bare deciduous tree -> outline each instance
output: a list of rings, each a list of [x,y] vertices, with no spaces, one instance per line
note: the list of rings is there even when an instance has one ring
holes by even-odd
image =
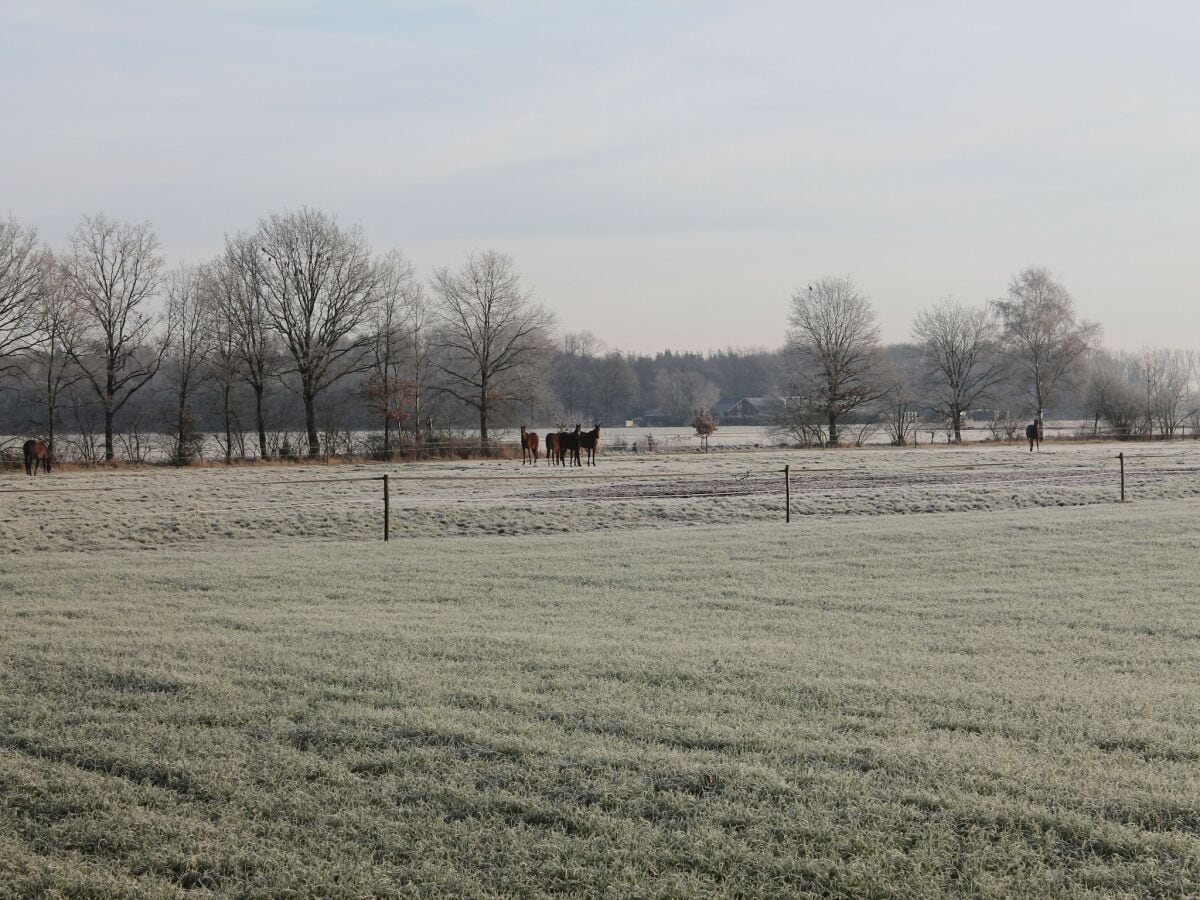
[[[838,442],[837,419],[877,399],[886,391],[887,386],[879,371],[881,352],[875,313],[869,300],[849,278],[825,277],[793,293],[787,344],[791,358],[792,393],[806,400],[828,425],[828,442],[832,445]]]
[[[558,410],[562,423],[583,421],[592,405],[591,400],[594,385],[592,368],[596,354],[603,350],[603,343],[592,332],[583,331],[563,334],[560,353],[556,355],[553,391],[558,401]]]
[[[921,424],[922,412],[928,410],[924,381],[925,361],[920,348],[910,345],[892,345],[885,350],[882,374],[888,387],[876,404],[879,414],[879,423],[893,446],[905,446],[916,441],[918,431]]]
[[[159,253],[159,244],[148,223],[136,224],[113,221],[101,214],[85,217],[71,237],[71,253],[65,260],[64,271],[71,297],[77,306],[82,324],[82,336],[69,350],[99,400],[104,416],[104,460],[114,460],[114,417],[129,400],[156,375],[168,346],[164,340],[155,342],[154,323],[145,307],[161,286],[163,259]]]
[[[1098,434],[1101,419],[1117,436],[1127,436],[1135,433],[1139,414],[1139,400],[1133,384],[1133,367],[1125,354],[1114,355],[1105,351],[1095,351],[1089,355],[1087,384],[1084,397],[1085,406],[1092,421],[1092,433]]]
[[[469,253],[463,267],[454,273],[447,267],[435,271],[431,285],[436,299],[438,368],[445,380],[440,389],[478,412],[481,442],[486,446],[492,413],[519,400],[523,394],[530,394],[536,373],[552,350],[553,313],[532,300],[532,292],[522,287],[512,259],[508,255],[492,250]]]
[[[265,459],[268,455],[266,408],[267,393],[279,370],[279,353],[267,312],[263,284],[263,259],[255,236],[240,234],[226,240],[225,252],[213,265],[211,269],[219,316],[234,354],[240,361],[240,375],[253,393],[259,459]]]
[[[39,334],[24,372],[32,388],[32,399],[44,416],[48,444],[53,454],[57,428],[60,421],[64,398],[68,396],[71,388],[83,378],[83,373],[72,360],[69,349],[79,342],[82,329],[78,308],[72,303],[66,279],[56,266],[48,278],[37,305],[36,314]]]
[[[918,314],[912,331],[931,378],[936,401],[952,426],[955,443],[962,443],[961,422],[963,413],[989,394],[1003,379],[1005,374],[1004,360],[998,352],[999,325],[989,308],[968,308],[948,298]]]
[[[316,403],[319,394],[342,377],[360,369],[371,337],[363,327],[371,316],[376,297],[376,271],[365,236],[359,228],[342,229],[333,218],[320,211],[306,208],[294,213],[273,215],[260,223],[256,239],[264,260],[259,273],[266,314],[290,355],[293,373],[299,378],[299,391],[304,407],[309,457],[320,455],[320,435],[317,428]]]
[[[166,311],[167,332],[171,346],[165,365],[174,397],[172,430],[174,441],[172,452],[173,461],[180,464],[189,463],[201,453],[203,441],[191,403],[195,391],[213,376],[208,364],[215,342],[214,325],[215,315],[205,283],[210,277],[206,272],[184,265],[170,273],[166,280]]]
[[[23,227],[13,218],[6,221],[0,221],[0,371],[7,370],[16,357],[23,356],[42,339],[39,325],[38,306],[48,288],[53,272],[53,255],[39,244],[36,229]]]
[[[245,452],[244,436],[238,414],[237,389],[244,381],[244,362],[238,334],[227,312],[226,268],[221,257],[202,268],[201,288],[212,314],[209,320],[210,330],[210,352],[206,368],[209,376],[215,384],[220,408],[223,436],[222,447],[226,465],[233,461],[235,443],[243,457]],[[265,445],[265,429],[260,429],[260,454]]]
[[[1135,358],[1136,375],[1143,389],[1145,430],[1149,436],[1156,430],[1161,437],[1171,438],[1189,418],[1195,414],[1195,399],[1191,394],[1193,376],[1196,370],[1196,360],[1194,354],[1185,351],[1162,348],[1143,348]]]
[[[1095,323],[1077,320],[1073,300],[1064,286],[1044,267],[1031,267],[1015,276],[1008,287],[1008,299],[995,301],[993,305],[1003,324],[1003,334],[1014,371],[1016,386],[1025,393],[1032,405],[1035,418],[1043,419],[1046,406],[1056,391],[1068,383],[1097,342],[1101,327]]]
[[[411,328],[411,317],[421,309],[421,287],[415,278],[412,264],[398,251],[393,251],[377,264],[378,298],[371,327],[372,337],[369,356],[370,370],[364,389],[364,398],[369,410],[379,416],[383,425],[382,451],[386,459],[391,452],[392,428],[413,414],[416,383],[406,376],[407,362],[412,358],[406,343],[418,337]]]

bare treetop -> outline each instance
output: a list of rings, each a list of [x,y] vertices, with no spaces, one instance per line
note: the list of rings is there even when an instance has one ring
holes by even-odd
[[[1031,267],[1014,276],[1008,288],[1008,299],[994,301],[994,306],[1003,323],[1005,337],[1020,386],[1028,395],[1036,418],[1041,419],[1049,399],[1074,373],[1088,351],[1096,345],[1102,332],[1099,324],[1076,318],[1074,302],[1066,288],[1045,267]]]
[[[294,372],[299,376],[305,411],[310,456],[320,452],[314,405],[318,393],[359,365],[371,337],[362,327],[370,318],[376,298],[377,270],[362,229],[339,227],[334,218],[321,211],[305,208],[297,212],[273,215],[261,222],[257,234],[258,248],[263,257],[261,281],[266,313],[291,355]]]
[[[956,441],[961,442],[961,421],[963,413],[989,394],[1004,377],[1003,359],[998,351],[999,328],[995,316],[987,307],[968,308],[948,298],[917,314],[913,329],[913,335],[932,379],[937,402],[951,423]]]
[[[36,308],[47,289],[47,283],[52,274],[53,258],[49,251],[39,245],[36,228],[23,228],[15,219],[0,222],[0,368],[6,358],[27,350],[37,342],[39,331]]]
[[[114,459],[113,418],[126,402],[158,372],[167,344],[164,339],[153,348],[155,322],[145,308],[161,286],[164,260],[159,251],[159,243],[148,222],[137,224],[114,221],[100,214],[84,218],[71,237],[71,253],[65,260],[63,269],[72,301],[78,308],[84,329],[81,342],[70,348],[71,357],[80,365],[103,407],[105,418],[105,459]]]
[[[442,390],[477,409],[480,415],[481,440],[486,442],[489,412],[495,407],[517,400],[518,380],[510,377],[525,368],[537,366],[549,352],[554,316],[547,308],[532,301],[532,291],[523,287],[511,257],[494,249],[469,253],[463,267],[455,272],[446,267],[436,270],[431,283],[437,299],[438,331],[439,367],[446,379]]]
[[[830,443],[837,443],[837,418],[879,397],[884,388],[879,379],[880,348],[878,327],[875,312],[869,300],[850,278],[825,277],[793,293],[787,344],[796,364],[793,372],[794,388],[811,402],[828,422]]]

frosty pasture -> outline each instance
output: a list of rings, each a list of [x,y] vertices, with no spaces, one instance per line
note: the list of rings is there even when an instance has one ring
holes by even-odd
[[[801,518],[1085,505],[1114,502],[1119,496],[1118,451],[1128,453],[1129,498],[1140,501],[1200,496],[1200,443],[1156,445],[1051,443],[1035,454],[1014,445],[909,449],[870,448],[832,453],[780,451],[602,455],[594,469],[521,465],[519,460],[367,465],[65,471],[32,480],[10,469],[0,480],[3,547],[22,552],[51,547],[100,550],[234,540],[275,542],[282,537],[375,540],[382,532],[382,485],[368,478],[390,473],[393,536],[400,537],[470,534],[538,534],[668,526],[783,521],[785,464],[792,466],[792,514]]]
[[[269,484],[355,474],[355,467],[62,473],[35,487],[121,486],[112,492],[7,494],[0,626],[0,893],[322,895],[859,895],[949,896],[1176,895],[1200,892],[1199,637],[1195,614],[1198,458],[1190,445],[1143,448],[1144,462],[1130,464],[1130,504],[1116,501],[1115,446],[1051,445],[1039,456],[1016,448],[605,458],[596,472],[532,471],[512,462],[389,468],[446,480],[396,481],[392,544],[379,541],[379,483]],[[781,467],[797,469],[792,526],[783,527]]]

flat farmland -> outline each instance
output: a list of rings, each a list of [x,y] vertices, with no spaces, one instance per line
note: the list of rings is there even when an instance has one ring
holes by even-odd
[[[17,553],[59,547],[84,551],[254,541],[277,542],[280,538],[371,539],[382,534],[382,473],[390,474],[391,531],[395,537],[580,533],[637,528],[782,522],[784,515],[784,465],[791,466],[792,514],[800,519],[1104,504],[1120,499],[1119,452],[1128,453],[1127,482],[1131,501],[1200,498],[1200,441],[1165,445],[1050,444],[1031,454],[1021,446],[979,445],[913,449],[869,448],[831,452],[741,451],[602,455],[596,467],[522,466],[519,459],[391,465],[323,465],[71,470],[31,479],[11,469],[0,478],[0,547]]]
[[[1118,505],[1117,445],[1052,445],[1035,455],[1016,448],[603,458],[595,472],[522,471],[518,461],[391,467],[393,542],[380,542],[380,483],[323,480],[380,474],[381,466],[72,472],[2,483],[45,493],[6,494],[0,611],[0,894],[82,896],[533,896],[1173,896],[1200,893],[1200,627],[1197,616],[1199,458],[1190,444],[1145,448],[1129,463],[1130,504]],[[793,523],[783,526],[782,465],[793,467]]]

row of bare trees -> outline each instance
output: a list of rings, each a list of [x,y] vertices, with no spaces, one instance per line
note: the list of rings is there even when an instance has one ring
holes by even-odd
[[[483,444],[499,415],[611,423],[627,417],[636,402],[680,423],[721,396],[782,397],[781,425],[804,443],[837,443],[846,422],[870,418],[899,444],[907,441],[919,421],[940,420],[954,440],[961,440],[964,416],[984,406],[1042,419],[1049,404],[1068,405],[1119,434],[1172,436],[1197,414],[1197,357],[1182,351],[1148,349],[1135,354],[1108,354],[1098,348],[1099,325],[1079,319],[1067,289],[1046,269],[1030,268],[1011,279],[1005,298],[974,307],[944,299],[916,315],[911,344],[883,348],[872,302],[849,278],[823,278],[794,293],[785,352],[660,353],[654,359],[608,351],[591,333],[570,333],[554,343],[554,317],[522,283],[511,258],[492,250],[469,253],[461,267],[438,269],[423,283],[401,251],[374,254],[360,228],[344,227],[318,209],[266,216],[255,228],[226,237],[222,251],[208,261],[168,269],[151,226],[85,216],[59,253],[41,244],[34,229],[0,220],[0,371],[24,385],[52,442],[67,409],[76,413],[71,429],[96,433],[96,456],[115,457],[116,419],[136,407],[147,386],[168,399],[171,454],[181,461],[194,458],[203,442],[196,399],[203,394],[211,426],[214,396],[227,460],[244,451],[247,430],[259,456],[270,456],[277,394],[290,393],[303,421],[306,451],[319,455],[332,408],[345,407],[348,389],[380,435],[376,449],[389,454],[404,431],[419,444],[429,408],[449,406],[474,418]],[[81,408],[96,417],[94,427],[82,421]]]
[[[104,459],[115,458],[116,417],[152,380],[171,391],[173,454],[181,461],[193,458],[202,442],[193,406],[200,389],[215,390],[221,401],[226,457],[233,455],[236,395],[244,386],[251,394],[258,455],[268,456],[267,396],[274,386],[285,385],[302,405],[308,455],[321,454],[318,402],[339,381],[355,374],[363,381],[362,400],[382,427],[382,450],[389,453],[397,425],[410,421],[418,438],[423,398],[438,391],[477,412],[481,439],[486,445],[489,425],[497,413],[526,397],[552,347],[554,318],[522,284],[511,257],[492,250],[471,252],[460,269],[438,268],[426,289],[401,251],[373,254],[361,228],[342,226],[324,212],[308,209],[264,217],[254,230],[227,237],[223,251],[213,259],[168,270],[151,225],[114,221],[102,215],[84,217],[59,254],[39,242],[36,230],[11,220],[0,222],[0,368],[34,386],[52,444],[66,398],[84,386],[103,415]]]
[[[918,313],[912,332],[916,372],[901,370],[880,345],[877,317],[869,298],[848,278],[824,278],[793,294],[788,342],[789,386],[781,424],[803,442],[839,442],[839,421],[853,411],[875,410],[896,443],[904,443],[921,407],[930,407],[947,423],[955,441],[961,441],[964,414],[1003,395],[1023,397],[1023,412],[1041,420],[1050,401],[1079,377],[1099,343],[1100,325],[1078,318],[1072,298],[1064,286],[1045,268],[1028,268],[1011,279],[1006,297],[974,308],[947,298]]]

